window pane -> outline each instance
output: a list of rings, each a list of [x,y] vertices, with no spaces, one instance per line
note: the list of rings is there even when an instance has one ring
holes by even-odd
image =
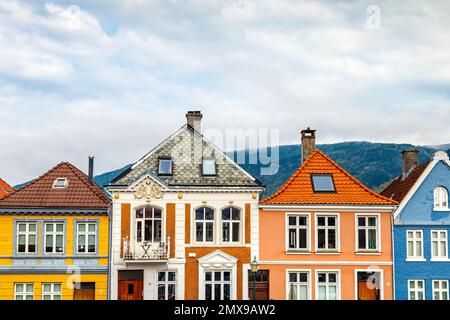
[[[205,287],[205,299],[208,300],[212,300],[212,285],[210,284],[206,284]]]
[[[336,249],[336,231],[333,229],[329,229],[328,232],[328,248],[331,249]]]
[[[240,210],[236,208],[232,208],[232,219],[235,220],[240,220]]]
[[[141,219],[143,218],[143,215],[144,209],[142,208],[138,209],[136,211],[136,218]]]
[[[221,300],[221,285],[219,284],[215,284],[214,287],[214,300]]]
[[[35,223],[31,223],[30,225],[29,223],[29,231],[31,232],[35,232],[36,230],[36,224]]]
[[[216,173],[215,159],[203,159],[203,174],[206,175],[215,175]]]
[[[32,293],[33,291],[33,286],[34,288],[33,284],[27,284],[26,287],[26,292],[28,293]]]
[[[95,240],[96,240],[94,235],[89,235],[88,238],[88,252],[91,253],[96,251],[96,244]]]
[[[224,272],[223,277],[224,277],[224,281],[230,281],[231,273],[229,272]]]
[[[325,230],[323,229],[319,229],[318,232],[318,248],[322,249],[325,248],[326,248],[325,237]]]
[[[335,286],[329,286],[329,300],[336,300],[337,298],[337,287]]]
[[[91,232],[95,232],[96,230],[96,224],[89,224],[88,226],[89,230],[87,231]]]
[[[21,293],[24,292],[24,285],[22,284],[16,284],[16,291],[17,293]]]
[[[50,292],[51,290],[51,284],[44,284],[43,287],[43,291],[46,292]]]
[[[53,230],[53,224],[49,223],[45,225],[46,227],[46,232],[52,232]]]
[[[326,290],[325,286],[319,286],[318,289],[318,299],[321,300],[326,300]]]
[[[293,216],[290,216],[288,219],[289,222],[287,223],[291,226],[293,226],[297,225],[297,217]]]
[[[175,294],[175,284],[168,284],[168,300],[175,300],[176,295]]]
[[[299,297],[300,300],[307,300],[308,298],[308,287],[305,285],[301,285],[299,289],[300,290]]]
[[[26,225],[27,224],[21,223],[19,224],[18,225],[18,231],[22,232],[26,231]]]
[[[205,241],[210,242],[214,241],[213,240],[213,223],[205,223],[206,227],[205,237],[206,237]]]
[[[196,210],[196,220],[203,220],[204,218],[204,208],[200,208]]]
[[[289,282],[297,282],[297,273],[289,273]]]
[[[297,237],[296,230],[294,229],[289,229],[289,248],[296,248],[297,246]]]
[[[326,282],[326,274],[324,273],[319,273],[318,276],[318,282]]]
[[[377,247],[376,230],[371,229],[370,231],[369,229],[369,249],[376,249]]]
[[[205,280],[207,281],[211,281],[212,279],[212,272],[206,272],[205,275]]]
[[[325,226],[325,217],[318,217],[317,220],[319,226]]]
[[[165,285],[163,284],[158,284],[158,300],[164,300],[166,299],[165,294]]]
[[[222,224],[222,233],[223,241],[230,241],[230,231],[229,229],[230,223],[226,222]]]
[[[376,226],[376,218],[374,217],[369,217],[368,220],[369,223],[367,224],[370,226]]]
[[[301,217],[298,217],[298,221],[299,221],[298,225],[302,226],[306,226],[307,224],[307,218],[303,216],[299,216]]]
[[[304,249],[308,248],[307,247],[307,230],[305,229],[300,229],[299,232],[299,248]]]
[[[58,235],[57,237],[56,235],[56,252],[59,253],[63,252],[63,237],[62,235]]]
[[[137,242],[141,242],[142,240],[142,223],[143,222],[139,221],[137,223],[137,229],[136,236]]]
[[[225,208],[227,209],[222,210],[222,220],[230,220],[231,216],[230,212],[230,208]]]
[[[159,220],[154,220],[154,241],[157,242],[161,241],[162,233],[162,229],[161,222],[163,221]]]
[[[152,220],[145,220],[144,224],[145,228],[144,233],[144,241],[152,241]]]
[[[224,284],[224,300],[230,300],[230,284]]]
[[[55,284],[54,285],[54,292],[58,293],[61,292],[61,284],[57,283]]]
[[[157,219],[161,219],[162,215],[162,214],[161,210],[157,208],[153,208],[153,217]]]
[[[337,275],[332,273],[330,274],[329,275],[329,280],[327,280],[331,283],[335,283],[337,280]]]
[[[366,247],[366,234],[365,230],[358,230],[358,248],[361,249],[365,249]]]
[[[359,217],[358,220],[358,226],[365,226],[365,218],[363,217]]]
[[[48,252],[52,252],[53,250],[53,237],[48,235],[46,237],[46,246],[45,251]]]
[[[170,159],[160,159],[159,162],[159,173],[162,174],[171,174],[172,172],[171,168],[172,166],[172,160]]]
[[[168,272],[168,280],[171,281],[175,281],[176,279],[176,273],[174,272]]]
[[[205,208],[205,220],[214,220],[214,210],[210,208]]]
[[[203,241],[203,223],[201,223],[197,222],[196,225],[196,241]]]
[[[300,272],[300,277],[299,281],[302,282],[308,282],[308,273],[302,272],[301,274]]]
[[[235,242],[239,241],[239,223],[233,223],[233,239],[231,239]]]
[[[336,218],[334,217],[329,217],[327,218],[328,222],[328,226],[335,226],[336,224]]]
[[[333,180],[331,175],[320,175],[314,174],[316,175],[312,175],[313,187],[314,191],[319,191],[334,192],[335,190]]]
[[[216,281],[220,281],[221,279],[221,272],[215,272],[214,275],[214,280]]]
[[[64,225],[62,224],[56,224],[56,231],[59,232],[63,232],[64,230]]]
[[[420,257],[421,255],[422,257],[422,243],[419,241],[417,241],[416,244],[416,256]]]

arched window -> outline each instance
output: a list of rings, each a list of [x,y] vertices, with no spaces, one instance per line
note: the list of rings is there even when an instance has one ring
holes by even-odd
[[[214,242],[214,210],[208,207],[200,207],[195,210],[195,218],[196,242]]]
[[[154,207],[148,206],[136,210],[135,223],[136,221],[136,242],[160,242],[162,237],[162,214],[161,209]]]
[[[448,209],[448,192],[446,188],[441,186],[434,189],[434,205],[435,209]]]
[[[227,207],[222,210],[222,242],[240,242],[240,230],[241,218],[240,209],[233,207]]]

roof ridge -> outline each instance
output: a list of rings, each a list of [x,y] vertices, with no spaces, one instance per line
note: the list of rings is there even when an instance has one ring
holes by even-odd
[[[36,178],[32,180],[27,184],[19,189],[9,194],[5,197],[0,200],[0,202],[6,200],[11,196],[14,194],[15,195],[18,193],[23,192],[23,190],[27,188],[27,189],[33,185],[38,181],[58,168],[64,164],[69,162],[60,162],[47,171],[42,174]]]
[[[374,191],[363,184],[357,179],[349,173],[343,168],[333,160],[324,153],[318,149],[316,147],[316,150],[330,162],[339,170],[365,190],[367,192],[374,196],[386,201],[391,202],[391,204],[397,204],[397,202],[379,194]]]
[[[68,162],[66,163],[71,170],[88,188],[95,193],[95,195],[103,201],[109,204],[109,200],[103,195],[103,193],[100,188],[96,185],[94,181],[91,183],[84,178],[88,177],[86,174],[79,169],[70,163]],[[82,175],[80,178],[80,174]],[[98,193],[101,192],[101,194]]]

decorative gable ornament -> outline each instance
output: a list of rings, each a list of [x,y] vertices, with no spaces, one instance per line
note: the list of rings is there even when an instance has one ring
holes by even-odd
[[[134,192],[135,199],[144,199],[148,202],[149,202],[153,199],[161,199],[163,198],[163,194],[160,187],[157,183],[153,182],[155,181],[149,177],[147,177],[136,187],[135,194]]]

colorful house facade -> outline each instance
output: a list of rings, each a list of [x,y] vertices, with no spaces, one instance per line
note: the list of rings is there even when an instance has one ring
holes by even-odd
[[[382,194],[399,202],[400,204],[394,215],[395,289],[395,300],[449,300],[450,265],[448,239],[450,231],[450,210],[449,206],[450,174],[450,161],[447,153],[442,151],[436,152],[432,160],[419,166],[417,150],[403,151],[403,172],[384,190]]]
[[[302,130],[302,163],[299,168],[276,193],[260,202],[259,226],[260,238],[259,244],[260,272],[265,274],[268,285],[268,295],[271,299],[292,300],[374,300],[393,299],[393,260],[391,232],[392,228],[391,216],[396,202],[378,194],[363,185],[331,159],[315,147],[315,130]]]
[[[109,199],[105,197],[101,189],[84,173],[69,163],[64,161],[25,186],[0,200],[0,300],[83,300],[106,299],[108,287],[107,279],[108,267],[109,220],[108,215]]]
[[[202,114],[196,110],[187,113],[187,123],[133,165],[107,187],[113,198],[111,276],[111,300],[171,300],[175,299],[210,300],[246,299],[248,295],[248,270],[252,258],[258,255],[258,202],[262,187],[258,181],[202,136],[201,131]]]

